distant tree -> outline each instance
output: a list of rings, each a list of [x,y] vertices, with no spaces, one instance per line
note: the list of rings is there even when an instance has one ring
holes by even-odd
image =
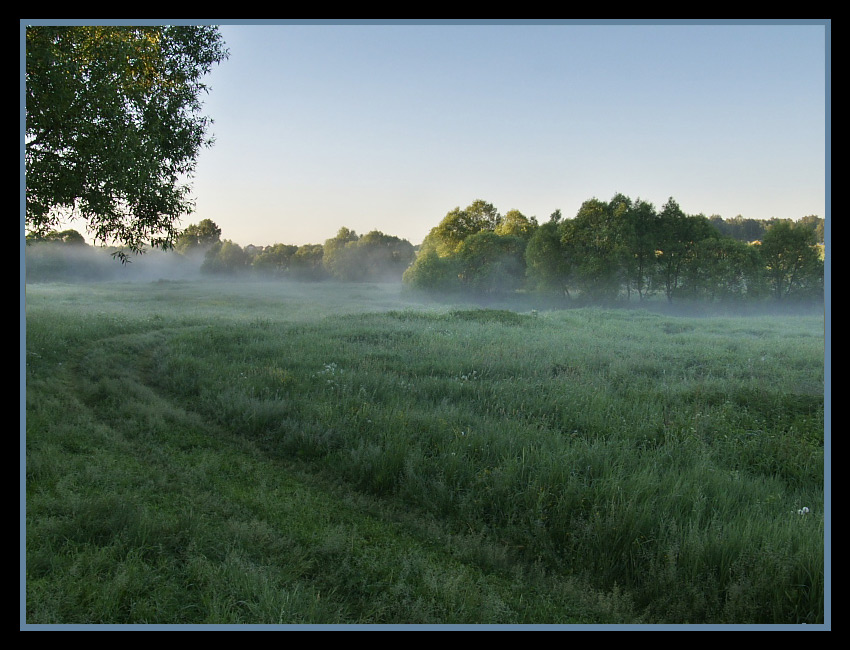
[[[708,218],[709,223],[716,228],[719,233],[725,236],[732,236],[731,230],[728,226],[727,222],[720,215],[714,214]]]
[[[364,279],[372,281],[381,281],[385,280],[398,281],[402,278],[404,271],[412,264],[416,257],[413,245],[408,241],[395,236],[384,234],[376,229],[362,236],[355,245],[358,251],[359,264],[363,271]]]
[[[767,222],[763,220],[742,217],[741,215],[737,215],[732,221],[736,228],[734,236],[737,240],[748,242],[759,241],[763,236],[767,226]]]
[[[404,285],[410,288],[427,292],[440,293],[454,292],[460,288],[458,260],[452,256],[440,256],[434,248],[427,248],[419,252],[413,264],[404,271],[402,278]]]
[[[528,242],[538,225],[536,219],[527,217],[518,210],[509,210],[493,230],[497,235],[504,235],[517,236]]]
[[[695,243],[692,259],[686,268],[684,282],[688,293],[694,297],[712,301],[717,300],[726,301],[757,297],[761,286],[760,280],[761,266],[757,248],[747,243],[728,236],[707,237]]]
[[[713,215],[707,219],[717,230],[721,234],[743,242],[751,242],[760,240],[764,233],[767,223],[763,220],[749,219],[739,215],[730,219],[724,219],[718,215]]]
[[[208,90],[201,78],[228,55],[216,26],[30,26],[26,28],[26,124],[25,147],[26,194],[26,229],[44,234],[66,218],[82,218],[98,243],[117,242],[138,253],[147,245],[157,248],[170,248],[179,233],[174,223],[193,209],[185,179],[192,175],[200,149],[213,143],[207,135],[210,120],[200,114],[200,95]],[[127,259],[121,250],[117,257]]]
[[[777,220],[769,226],[761,242],[759,250],[765,268],[766,276],[774,297],[778,300],[783,300],[795,295],[802,297],[806,297],[818,294],[822,297],[824,266],[818,255],[815,231],[809,227],[797,225],[790,221]]]
[[[741,235],[737,238],[743,241],[748,242],[759,241],[764,235],[767,225],[764,220],[751,219],[749,218],[745,219],[739,216],[741,224]]]
[[[183,254],[204,253],[214,244],[220,241],[221,230],[216,223],[209,219],[204,219],[196,224],[191,224],[184,229],[178,236],[174,246],[177,251]]]
[[[210,247],[205,255],[204,260],[201,266],[201,271],[205,273],[234,275],[246,271],[248,267],[249,257],[242,247],[230,240],[224,240],[215,243]]]
[[[27,243],[40,242],[52,242],[77,246],[85,246],[87,245],[83,236],[76,229],[66,229],[68,230],[58,231],[53,230],[39,236],[33,233],[27,235],[26,238]]]
[[[624,215],[628,207],[622,205],[620,194],[610,204],[595,198],[588,200],[583,203],[574,219],[566,221],[562,230],[562,243],[573,262],[573,276],[585,299],[600,300],[610,300],[616,297],[620,289],[625,251],[625,230]]]
[[[570,298],[569,285],[571,279],[572,261],[562,240],[564,226],[560,220],[560,211],[556,211],[557,219],[554,212],[550,220],[542,224],[534,231],[527,244],[525,253],[526,265],[526,272],[529,284],[534,290],[545,292],[554,292]]]
[[[262,274],[278,278],[286,277],[289,275],[292,259],[298,249],[298,246],[278,243],[265,248],[254,258],[252,266]]]
[[[472,235],[482,231],[494,231],[501,221],[501,217],[495,207],[491,204],[479,199],[475,201],[463,210],[458,207],[448,213],[438,225],[429,234],[427,241],[428,245],[434,246],[440,255],[445,256],[455,253],[463,240]]]
[[[658,262],[658,275],[668,301],[672,303],[675,295],[679,293],[689,269],[689,265],[694,262],[697,242],[710,238],[720,236],[716,229],[704,215],[689,216],[684,213],[672,196],[662,208],[658,220],[658,245],[659,249]]]
[[[497,209],[490,203],[481,199],[476,199],[464,210],[472,219],[482,225],[481,230],[494,231],[503,219]]]
[[[299,247],[293,255],[290,262],[290,273],[294,279],[306,281],[319,281],[327,278],[327,272],[323,264],[323,258],[324,252],[322,244],[306,244]]]
[[[815,215],[809,215],[801,218],[797,223],[799,226],[809,228],[813,230],[815,234],[815,239],[816,243],[824,244],[825,239],[825,220]]]
[[[335,237],[327,240],[324,245],[325,253],[330,253],[332,249],[344,247],[347,243],[356,241],[360,238],[355,231],[345,227],[341,227],[338,231]]]
[[[408,241],[374,230],[360,237],[356,237],[353,232],[345,228],[340,231],[336,238],[325,242],[323,264],[331,276],[342,281],[399,281],[407,268],[415,259],[414,247]]]
[[[668,302],[672,302],[674,295],[680,284],[680,278],[683,271],[687,253],[687,241],[686,216],[678,204],[671,196],[659,212],[658,229],[658,244],[659,251],[657,272],[660,282],[664,289]]]
[[[630,204],[626,213],[623,232],[625,252],[623,260],[626,289],[629,294],[633,290],[637,292],[639,300],[643,300],[653,292],[652,280],[658,264],[659,219],[654,207],[651,203],[638,199]]]
[[[248,264],[252,267],[257,257],[265,250],[265,246],[259,245],[249,244],[244,247],[244,250],[248,258]]]
[[[512,235],[499,235],[489,230],[485,230],[465,238],[459,247],[455,256],[458,266],[459,279],[464,287],[480,293],[501,293],[513,291],[522,286],[525,274],[525,263],[524,259],[526,243],[521,237]]]
[[[337,232],[336,236],[325,241],[323,247],[323,255],[322,262],[328,274],[339,279],[349,279],[349,276],[354,270],[350,261],[351,255],[350,253],[351,249],[347,251],[345,245],[358,242],[359,238],[356,232],[346,227],[341,227]]]

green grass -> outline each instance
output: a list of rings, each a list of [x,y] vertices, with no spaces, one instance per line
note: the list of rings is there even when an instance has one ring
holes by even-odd
[[[675,317],[646,311],[587,309],[538,312],[419,302],[389,285],[155,284],[27,285],[26,618],[27,623],[818,623],[824,622],[824,316]]]

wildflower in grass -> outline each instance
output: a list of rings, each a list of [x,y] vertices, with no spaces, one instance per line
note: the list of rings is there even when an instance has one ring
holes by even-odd
[[[313,375],[314,377],[318,375],[329,375],[333,376],[337,374],[342,374],[343,370],[338,368],[335,362],[324,364],[323,369],[317,373]]]
[[[340,386],[336,378],[336,377],[343,374],[343,370],[337,366],[338,365],[334,362],[324,364],[324,368],[311,376],[315,377],[324,376],[326,385],[331,391]]]
[[[804,507],[798,510],[798,514],[802,516],[808,514],[810,511],[808,507]]]

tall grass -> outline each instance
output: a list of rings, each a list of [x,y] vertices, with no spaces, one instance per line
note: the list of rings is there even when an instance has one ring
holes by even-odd
[[[28,287],[28,600],[34,621],[65,610],[70,600],[100,620],[308,621],[557,622],[580,620],[685,623],[815,623],[824,621],[824,347],[822,315],[774,317],[677,317],[649,312],[594,309],[530,312],[415,303],[383,286],[365,285],[349,296],[323,284],[310,295],[270,285],[157,284],[137,287]],[[332,516],[317,539],[280,539],[268,528],[317,480],[342,492],[315,509],[319,518]],[[396,539],[385,527],[339,515],[337,498],[368,501],[403,515],[424,545],[386,541],[376,553],[361,538]],[[80,594],[68,585],[78,562],[101,567],[111,587]],[[114,611],[110,604],[126,602],[110,591],[123,584],[136,595],[137,610]],[[508,596],[520,574],[535,606],[527,610]],[[163,585],[144,584],[157,561],[172,572],[154,572]],[[270,558],[283,552],[295,558],[285,572]],[[150,589],[172,603],[155,606],[141,596]],[[233,459],[219,451],[224,440],[241,451]],[[301,518],[295,530],[311,529]]]

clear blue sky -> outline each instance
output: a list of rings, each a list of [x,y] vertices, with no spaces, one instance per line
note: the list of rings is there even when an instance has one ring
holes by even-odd
[[[206,78],[211,90],[204,100],[204,112],[214,120],[215,146],[202,152],[192,185],[197,211],[180,223],[184,226],[209,217],[222,228],[222,237],[246,245],[322,243],[344,225],[361,234],[374,229],[418,243],[452,209],[484,198],[503,214],[513,208],[544,222],[556,208],[570,218],[587,198],[609,199],[618,192],[662,206],[671,195],[686,213],[756,218],[826,216],[826,27],[822,24],[541,24],[328,24],[265,24],[223,24],[221,30],[231,55]]]
[[[514,208],[543,222],[557,207],[570,218],[588,198],[610,199],[617,191],[661,206],[672,195],[686,213],[757,218],[825,216],[826,61],[824,24],[589,25],[553,24],[538,25],[409,24],[221,25],[231,57],[211,73],[204,111],[214,120],[215,147],[202,153],[193,185],[198,209],[187,222],[210,218],[222,228],[222,236],[240,244],[321,243],[344,225],[362,234],[375,229],[418,243],[451,209],[484,198],[504,213]]]

